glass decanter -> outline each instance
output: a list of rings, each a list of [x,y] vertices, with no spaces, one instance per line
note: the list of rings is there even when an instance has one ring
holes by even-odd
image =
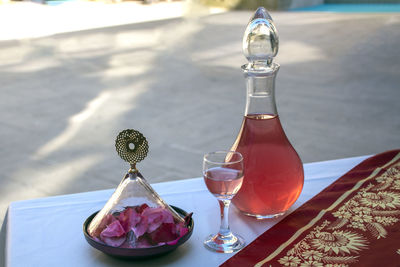
[[[284,214],[297,199],[302,191],[304,179],[303,165],[297,153],[289,142],[281,125],[275,102],[275,78],[280,66],[272,61],[278,51],[278,36],[271,17],[264,8],[259,7],[248,24],[243,39],[243,51],[249,63],[242,66],[247,84],[247,100],[244,118],[237,139],[230,150],[242,153],[244,161],[245,178],[241,189],[232,201],[237,208],[246,215],[253,216],[260,219],[276,217]]]

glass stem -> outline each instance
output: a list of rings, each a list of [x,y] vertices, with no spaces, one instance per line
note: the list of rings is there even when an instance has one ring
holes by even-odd
[[[231,201],[232,200],[224,200],[218,199],[219,205],[220,205],[221,217],[221,222],[220,226],[219,235],[223,237],[231,234],[228,217],[229,208]]]

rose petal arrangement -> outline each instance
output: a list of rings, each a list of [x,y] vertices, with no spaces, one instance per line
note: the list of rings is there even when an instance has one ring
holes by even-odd
[[[146,204],[141,204],[143,205],[127,207],[122,211],[105,216],[101,224],[100,230],[93,234],[92,238],[99,242],[115,247],[128,248],[145,248],[162,245],[175,245],[181,237],[185,235],[189,231],[188,226],[192,213],[187,215],[184,222],[176,223],[170,211],[162,207],[150,207]]]

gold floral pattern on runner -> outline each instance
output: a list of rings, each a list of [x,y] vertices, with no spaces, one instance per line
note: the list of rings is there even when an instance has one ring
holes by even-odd
[[[388,234],[385,227],[393,225],[400,220],[400,163],[398,163],[374,179],[366,183],[364,187],[359,189],[357,193],[340,207],[331,213],[335,219],[331,221],[325,220],[314,228],[288,251],[285,256],[280,258],[278,262],[284,266],[298,266],[302,267],[311,266],[327,266],[344,267],[354,263],[358,262],[359,251],[368,249],[369,243],[376,239],[386,238]],[[395,252],[400,254],[400,248]],[[373,240],[368,242],[368,238]]]

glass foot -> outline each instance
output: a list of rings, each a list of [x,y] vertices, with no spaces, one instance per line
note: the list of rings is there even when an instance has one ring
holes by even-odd
[[[241,236],[231,233],[230,233],[226,235],[222,235],[218,233],[219,234],[213,235],[209,235],[204,242],[205,247],[210,250],[215,252],[222,253],[231,253],[237,251],[241,249],[245,246],[245,241]]]
[[[257,219],[261,220],[266,219],[270,219],[279,217],[285,214],[285,212],[283,212],[275,214],[262,215],[254,214],[243,212],[242,213],[247,216],[254,217]]]

